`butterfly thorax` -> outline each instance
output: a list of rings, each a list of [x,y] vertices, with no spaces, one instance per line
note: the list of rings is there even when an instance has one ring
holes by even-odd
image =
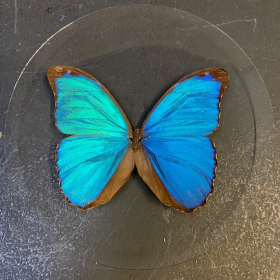
[[[141,144],[140,141],[140,129],[135,129],[133,132],[132,144],[131,145],[133,150],[137,150],[139,149]]]

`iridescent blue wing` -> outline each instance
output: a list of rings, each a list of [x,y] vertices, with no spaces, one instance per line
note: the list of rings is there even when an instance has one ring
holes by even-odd
[[[157,175],[162,183],[161,187],[165,189],[164,193],[168,198],[172,198],[176,203],[174,207],[174,201],[163,203],[178,209],[190,211],[204,203],[207,197],[212,192],[212,183],[215,176],[215,168],[216,164],[215,153],[215,149],[211,142],[211,140],[203,136],[189,137],[173,137],[173,139],[167,136],[168,137],[156,138],[147,138],[143,139],[142,149],[149,159]],[[162,200],[166,200],[165,196]]]
[[[60,188],[65,195],[68,202],[70,202],[80,209],[92,208],[110,200],[116,192],[126,180],[134,167],[133,153],[130,147],[129,137],[131,137],[132,133],[130,125],[125,115],[117,103],[105,87],[93,77],[82,71],[76,68],[64,66],[56,66],[49,69],[48,74],[48,78],[54,93],[56,105],[55,116],[56,124],[60,131],[66,134],[73,134],[73,135],[61,141],[57,148],[56,154],[57,158],[56,162],[60,184]]]
[[[125,115],[117,103],[106,88],[98,81],[93,77],[86,73],[76,68],[64,66],[56,66],[49,69],[48,74],[48,78],[54,93],[56,104],[55,114],[57,127],[62,133],[71,135],[74,134],[91,134],[95,135],[126,136],[131,133],[131,127]]]
[[[132,151],[129,147],[129,141],[125,138],[103,136],[81,135],[65,138],[60,144],[57,150],[57,160],[56,164],[59,172],[58,174],[61,182],[61,189],[70,202],[80,208],[91,208],[108,201],[125,181],[134,167]],[[117,168],[118,171],[116,175]]]
[[[163,203],[184,211],[191,211],[205,202],[207,197],[212,191],[212,187],[215,176],[215,168],[217,163],[215,149],[210,139],[203,136],[211,134],[216,129],[219,119],[219,105],[220,99],[228,83],[229,77],[226,71],[219,69],[204,69],[185,77],[168,90],[155,107],[146,120],[143,125],[140,136],[142,145],[136,158],[136,163],[139,174]]]

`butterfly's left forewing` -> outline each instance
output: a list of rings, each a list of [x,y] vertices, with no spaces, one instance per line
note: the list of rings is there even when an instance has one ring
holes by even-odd
[[[57,127],[62,133],[71,135],[76,134],[76,135],[89,134],[97,135],[122,136],[127,137],[127,135],[131,136],[132,132],[130,124],[121,108],[106,88],[96,79],[82,70],[73,67],[65,66],[54,66],[49,69],[48,74],[48,78],[54,94],[56,106],[55,111],[55,118]]]
[[[55,114],[56,125],[62,133],[74,135],[63,139],[58,146],[56,152],[57,158],[56,163],[61,190],[65,195],[68,202],[70,202],[80,209],[85,209],[94,207],[109,201],[129,176],[134,167],[133,153],[130,147],[129,137],[131,137],[132,133],[130,125],[125,115],[117,103],[104,86],[93,77],[82,71],[76,68],[64,66],[57,66],[50,68],[48,74],[48,78],[54,93],[56,105]]]
[[[202,70],[185,77],[176,84],[161,98],[144,123],[141,132],[141,148],[137,151],[135,156],[136,164],[139,174],[163,203],[172,207],[178,209],[188,212],[193,210],[204,203],[207,197],[212,191],[216,165],[216,152],[212,141],[204,136],[210,134],[216,129],[219,119],[219,103],[222,95],[227,86],[229,78],[228,74],[225,70],[212,68]]]

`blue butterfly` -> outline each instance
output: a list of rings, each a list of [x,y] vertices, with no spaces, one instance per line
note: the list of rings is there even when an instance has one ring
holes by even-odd
[[[121,108],[106,88],[92,76],[76,68],[65,66],[57,66],[49,68],[48,78],[54,94],[56,106],[55,111],[56,125],[62,133],[70,135],[59,143],[56,150],[56,163],[61,191],[65,194],[67,201],[80,209],[92,208],[109,201],[129,177],[136,164],[139,174],[163,204],[189,213],[204,203],[213,189],[213,183],[215,176],[215,169],[217,164],[215,147],[211,140],[205,137],[213,132],[218,125],[220,100],[228,84],[229,76],[225,70],[214,68],[200,70],[183,78],[167,91],[149,114],[141,129],[132,130],[130,123]]]

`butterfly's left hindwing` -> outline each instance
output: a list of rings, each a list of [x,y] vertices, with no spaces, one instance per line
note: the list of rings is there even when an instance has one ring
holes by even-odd
[[[124,157],[128,153],[129,147],[129,142],[126,138],[112,137],[85,135],[72,136],[62,140],[57,150],[57,160],[56,164],[59,172],[59,177],[61,181],[61,189],[70,202],[80,208],[89,208],[89,206],[96,206],[101,203],[107,202],[101,199],[97,204],[97,200],[102,192],[104,193],[104,188],[109,182],[117,170]],[[133,166],[133,160],[130,155],[127,160],[131,161],[130,165],[125,160],[120,172],[125,178],[118,177],[120,184],[116,180],[113,186],[107,187],[107,192],[111,192],[115,189],[114,193],[118,190],[129,175]],[[105,193],[106,196],[106,188]]]
[[[56,66],[49,69],[48,74],[48,78],[54,93],[56,105],[55,114],[56,125],[62,133],[74,135],[62,140],[56,151],[57,159],[56,163],[61,186],[59,187],[65,195],[68,201],[81,209],[91,208],[97,206],[110,200],[115,193],[127,179],[134,167],[133,154],[131,150],[128,138],[132,133],[130,125],[124,113],[105,87],[93,77],[82,71],[76,68],[64,66]]]
[[[229,78],[228,74],[225,70],[212,68],[202,70],[185,77],[176,84],[161,98],[144,123],[141,132],[141,142],[142,146],[139,150],[135,158],[138,171],[140,175],[162,202],[174,208],[188,212],[203,204],[213,188],[213,181],[215,177],[215,170],[217,162],[215,149],[210,139],[203,136],[211,134],[216,129],[219,119],[219,103],[222,95],[227,86]]]

